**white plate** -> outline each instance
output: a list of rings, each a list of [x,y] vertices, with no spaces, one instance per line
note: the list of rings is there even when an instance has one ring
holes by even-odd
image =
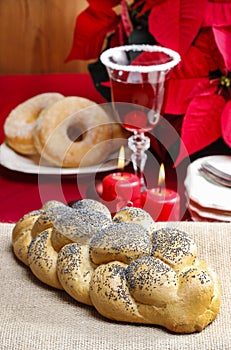
[[[220,220],[212,218],[201,216],[197,213],[193,211],[193,210],[189,208],[190,215],[192,220],[196,222],[225,222],[222,220]]]
[[[198,216],[205,219],[210,219],[216,221],[218,221],[231,222],[231,212],[219,211],[215,209],[206,209],[195,204],[191,202],[190,202],[188,207],[193,216]]]
[[[44,160],[41,161],[40,157],[36,156],[30,157],[21,155],[15,152],[9,147],[4,143],[0,147],[0,163],[5,167],[12,170],[27,173],[33,174],[60,175],[75,175],[73,174],[82,175],[92,174],[94,173],[114,170],[118,168],[118,151],[110,155],[104,163],[95,165],[96,166],[73,168],[63,168],[57,167],[50,165]],[[131,160],[127,159],[129,151],[130,150],[126,149],[126,160],[125,165],[127,165]]]
[[[199,170],[201,166],[202,162],[207,161],[214,166],[227,173],[230,173],[231,165],[231,156],[216,155],[218,156],[213,156],[205,157],[198,159],[189,165],[187,171],[186,177],[184,182],[188,197],[198,204],[202,207],[207,208],[212,208],[227,211],[231,211],[231,188],[219,185],[208,181],[200,174]]]

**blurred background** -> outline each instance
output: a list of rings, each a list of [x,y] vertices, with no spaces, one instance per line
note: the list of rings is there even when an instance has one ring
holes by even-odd
[[[0,74],[23,74],[77,72],[87,72],[87,66],[88,62],[79,60],[63,63],[71,48],[76,18],[77,16],[88,4],[85,0],[0,0]]]

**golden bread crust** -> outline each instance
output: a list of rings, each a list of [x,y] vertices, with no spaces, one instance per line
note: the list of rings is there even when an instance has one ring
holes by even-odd
[[[59,280],[66,292],[70,295],[76,300],[83,303],[88,305],[92,305],[89,293],[89,286],[92,275],[96,267],[91,261],[89,257],[89,250],[87,245],[83,245],[76,243],[66,244],[58,253],[57,270]]]
[[[33,274],[43,282],[53,287],[65,290],[68,294],[81,303],[94,306],[101,315],[116,321],[160,325],[171,331],[179,333],[189,333],[201,331],[218,316],[220,306],[221,290],[219,278],[213,270],[203,261],[198,258],[195,242],[184,232],[175,227],[153,229],[153,223],[142,209],[137,211],[126,208],[120,212],[114,221],[107,214],[107,208],[91,200],[85,199],[76,204],[73,208],[57,203],[46,203],[40,210],[26,214],[15,226],[12,235],[12,242],[15,255],[30,268]]]

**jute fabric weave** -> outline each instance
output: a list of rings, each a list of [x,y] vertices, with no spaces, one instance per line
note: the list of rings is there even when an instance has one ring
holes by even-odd
[[[188,232],[197,244],[199,257],[207,262],[216,271],[220,278],[222,286],[221,310],[216,320],[200,333],[182,335],[171,333],[160,327],[119,323],[108,320],[99,315],[95,309],[79,303],[74,300],[64,291],[59,291],[41,283],[33,275],[30,270],[16,259],[12,251],[11,240],[12,224],[0,224],[0,291],[1,295],[0,318],[0,350],[73,350],[77,349],[84,350],[139,350],[182,350],[186,349],[205,350],[231,350],[231,344],[231,224],[221,223],[209,223],[183,222],[181,223],[170,224]],[[159,222],[160,227],[166,226]]]

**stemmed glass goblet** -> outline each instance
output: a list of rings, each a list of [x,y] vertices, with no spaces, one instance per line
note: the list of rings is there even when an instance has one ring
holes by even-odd
[[[111,90],[112,104],[115,115],[125,129],[133,133],[128,140],[128,145],[132,152],[131,159],[135,173],[140,177],[141,191],[146,189],[144,178],[144,169],[147,158],[146,152],[150,146],[150,139],[145,133],[153,129],[159,121],[164,98],[164,90],[166,78],[170,70],[180,62],[180,55],[176,52],[170,49],[155,45],[141,44],[139,45],[136,44],[132,45],[127,45],[110,48],[106,50],[101,54],[100,59],[107,69],[109,75],[111,86]]]

